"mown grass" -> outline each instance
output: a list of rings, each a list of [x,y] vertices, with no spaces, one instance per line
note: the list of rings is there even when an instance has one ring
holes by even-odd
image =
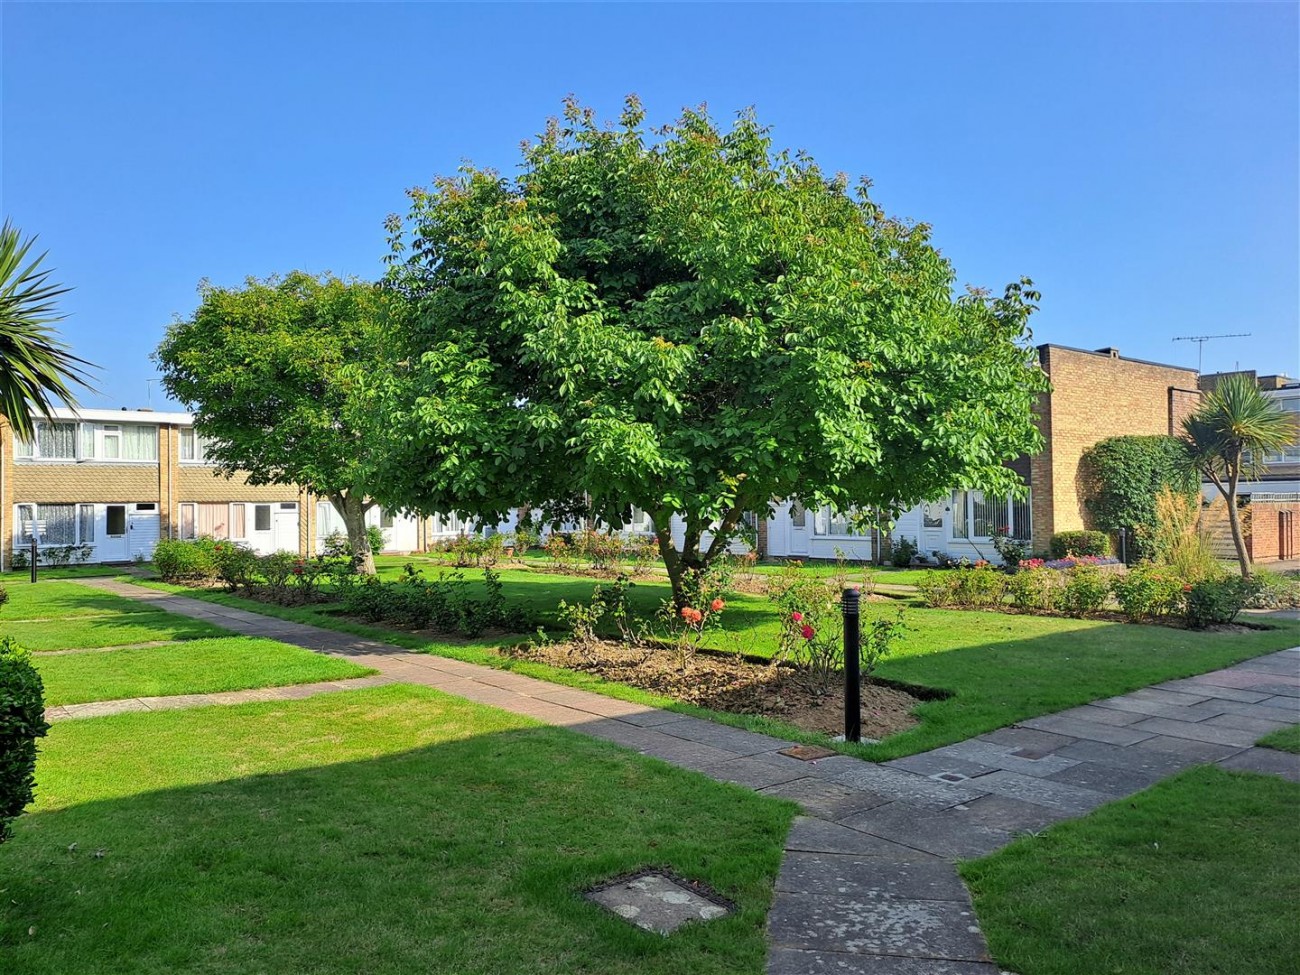
[[[963,865],[961,872],[971,890],[981,924],[998,964],[1023,975],[1164,975],[1293,975],[1300,952],[1300,932],[1296,906],[1300,899],[1300,786],[1272,777],[1228,772],[1204,765],[1037,836],[1022,838],[993,856]]]
[[[102,615],[150,613],[158,611],[156,607],[73,582],[42,580],[35,584],[23,580],[5,585],[10,598],[0,609],[0,627],[21,621],[63,620],[72,617]]]
[[[8,622],[0,615],[0,635],[10,636],[34,652],[53,650],[107,647],[161,641],[185,640],[229,635],[227,631],[204,621],[190,619],[162,611],[155,611],[81,617],[73,616],[61,621]]]
[[[1277,730],[1260,739],[1258,745],[1292,753],[1300,754],[1300,724],[1286,728]]]
[[[38,802],[0,855],[0,951],[6,975],[173,972],[470,975],[665,975],[763,972],[763,928],[784,835],[796,808],[575,734],[416,687],[392,686],[296,701],[117,716],[56,724],[43,746],[38,768]],[[586,902],[579,894],[591,884],[646,865],[660,865],[709,884],[740,907],[736,916],[686,927],[669,937],[646,933]]]
[[[1276,622],[1269,629],[1224,633],[1190,631],[1164,627],[987,612],[932,610],[909,602],[905,611],[908,633],[876,673],[884,679],[950,695],[922,702],[916,712],[922,723],[877,745],[843,746],[845,750],[877,761],[927,750],[1032,717],[1128,692],[1153,683],[1210,671],[1300,642],[1300,624]],[[336,630],[379,638],[405,647],[504,668],[645,703],[699,714],[701,710],[593,677],[506,657],[496,651],[502,639],[463,641],[417,635],[339,618],[327,605],[285,609],[209,590],[201,598]],[[596,579],[509,568],[501,573],[506,599],[554,626],[557,601],[589,600]],[[775,651],[779,625],[776,607],[764,597],[737,593],[722,615],[724,631],[711,639],[714,646],[764,656]],[[670,593],[666,582],[637,582],[628,599],[635,614],[650,616]],[[716,720],[801,740],[823,740],[774,721],[748,716],[722,716],[708,711]],[[899,603],[866,603],[864,616],[896,616]],[[480,570],[463,570],[467,579],[482,578]],[[148,585],[187,592],[157,582]],[[522,635],[505,639],[507,643],[526,639]]]
[[[44,682],[47,706],[52,706],[127,698],[210,693],[362,677],[375,672],[342,659],[267,639],[229,637],[193,640],[170,645],[36,656],[33,660]]]

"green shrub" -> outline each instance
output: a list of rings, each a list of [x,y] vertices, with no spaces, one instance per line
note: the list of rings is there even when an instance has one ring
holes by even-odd
[[[400,579],[384,583],[373,577],[344,588],[340,597],[343,612],[374,622],[383,622],[410,629],[427,629],[470,637],[478,636],[487,628],[497,628],[511,632],[524,632],[531,628],[529,619],[520,609],[506,607],[499,575],[490,568],[484,570],[483,598],[470,596],[470,585],[460,572],[441,572],[431,581],[408,562]]]
[[[1099,442],[1085,453],[1080,466],[1085,482],[1085,503],[1096,525],[1110,532],[1127,529],[1127,555],[1130,562],[1151,558],[1156,554],[1153,541],[1158,525],[1156,499],[1165,488],[1181,495],[1199,498],[1200,478],[1186,462],[1186,446],[1180,439],[1166,435],[1113,437]]]
[[[1111,589],[1126,617],[1132,622],[1163,617],[1179,612],[1183,604],[1183,581],[1166,567],[1143,565],[1131,569],[1126,573],[1112,577]]]
[[[31,663],[29,653],[7,636],[0,640],[0,844],[11,836],[11,824],[32,800],[35,786],[36,740],[47,733],[49,726],[44,719],[44,697],[42,679]]]
[[[1102,557],[1111,555],[1111,546],[1109,537],[1102,531],[1081,530],[1060,532],[1053,535],[1050,542],[1050,550],[1053,560],[1072,556],[1093,556]]]
[[[258,567],[258,556],[249,548],[227,541],[217,541],[214,546],[214,557],[218,576],[225,585],[228,591],[233,592],[241,588],[249,588],[255,583]]]
[[[1244,579],[1236,575],[1216,579],[1204,579],[1185,588],[1184,595],[1185,608],[1184,613],[1187,624],[1194,628],[1202,628],[1210,625],[1231,623],[1263,586],[1254,578]]]
[[[1014,605],[1021,610],[1042,612],[1055,610],[1057,596],[1063,584],[1063,575],[1060,571],[1039,567],[1019,571],[1008,578],[1007,591]]]
[[[956,576],[956,572],[952,570],[937,571],[929,569],[917,583],[918,591],[926,605],[931,608],[944,608],[955,604],[959,581]]]
[[[891,544],[890,558],[891,562],[895,567],[902,568],[908,567],[918,552],[917,544],[909,538],[904,537],[893,540]]]
[[[992,566],[985,565],[951,571],[958,579],[955,596],[958,607],[974,609],[993,607],[1001,605],[1005,597],[1008,583],[1010,577]]]
[[[1081,618],[1100,609],[1105,603],[1110,593],[1110,588],[1102,571],[1094,565],[1077,565],[1065,571],[1065,581],[1055,600],[1057,608],[1066,615]]]
[[[1257,584],[1257,590],[1247,603],[1247,608],[1275,610],[1300,608],[1300,579],[1293,578],[1263,567],[1255,567],[1252,576]]]
[[[154,567],[163,580],[170,583],[191,582],[209,582],[218,577],[216,547],[218,543],[208,537],[192,540],[162,539],[156,543],[153,556]]]
[[[2,606],[8,602],[10,598],[8,591],[3,585],[0,585],[0,606]]]

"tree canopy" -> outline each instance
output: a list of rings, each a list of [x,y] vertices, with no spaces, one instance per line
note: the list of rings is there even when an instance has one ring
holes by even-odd
[[[773,498],[895,513],[959,484],[1007,494],[1019,484],[1004,462],[1041,445],[1031,417],[1035,395],[1047,385],[1029,343],[1027,321],[1038,297],[1027,280],[1012,284],[998,298],[975,288],[956,295],[954,270],[930,241],[930,228],[889,217],[870,197],[868,182],[826,175],[807,154],[775,151],[768,131],[747,111],[725,132],[703,111],[686,111],[675,125],[648,133],[640,105],[630,99],[617,125],[606,128],[574,102],[524,152],[517,179],[470,167],[413,192],[408,216],[389,218],[393,249],[389,285],[411,309],[402,337],[409,365],[375,386],[388,430],[376,482],[385,498],[426,511],[454,509],[492,518],[523,502],[557,513],[581,510],[616,525],[632,504],[650,513],[673,581],[704,566],[736,532],[744,511],[765,511]],[[674,547],[667,528],[674,513],[685,522],[685,541]]]
[[[371,502],[366,482],[367,441],[356,411],[360,376],[370,369],[387,369],[388,301],[385,293],[371,284],[296,271],[281,277],[247,280],[243,288],[200,287],[200,304],[191,318],[171,324],[155,355],[168,394],[195,411],[195,430],[204,438],[206,455],[225,475],[246,471],[250,483],[296,485],[330,499],[345,521],[353,551],[362,561],[363,571],[374,572],[363,517]]]
[[[1238,373],[1225,376],[1204,399],[1199,409],[1183,421],[1183,432],[1191,461],[1202,476],[1213,483],[1226,500],[1229,525],[1243,578],[1250,576],[1251,564],[1242,529],[1237,500],[1240,483],[1262,473],[1265,467],[1264,455],[1288,447],[1296,436],[1295,419],[1283,410],[1279,403],[1263,394],[1253,377]]]

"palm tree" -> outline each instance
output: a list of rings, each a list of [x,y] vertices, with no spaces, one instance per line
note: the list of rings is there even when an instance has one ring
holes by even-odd
[[[34,416],[51,416],[53,399],[75,407],[71,386],[90,388],[87,370],[94,366],[71,353],[67,346],[57,338],[51,324],[65,317],[56,313],[55,299],[70,290],[47,280],[51,271],[39,269],[44,253],[28,261],[28,254],[36,238],[21,239],[20,233],[7,219],[0,231],[0,415],[7,419],[18,439],[31,440],[34,434]]]
[[[1240,481],[1258,476],[1264,468],[1263,457],[1266,453],[1279,451],[1290,444],[1296,432],[1293,420],[1276,402],[1263,394],[1254,380],[1243,374],[1232,374],[1220,380],[1197,411],[1183,421],[1183,433],[1188,444],[1190,458],[1201,474],[1215,485],[1226,500],[1230,528],[1243,578],[1248,578],[1252,569],[1245,544],[1237,505],[1237,491]]]

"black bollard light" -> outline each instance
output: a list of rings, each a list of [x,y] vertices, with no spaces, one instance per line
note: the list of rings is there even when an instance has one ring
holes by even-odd
[[[1126,528],[1120,527],[1119,531],[1120,543],[1120,559],[1122,563],[1127,564],[1126,532]]]
[[[860,591],[855,588],[846,588],[842,594],[842,608],[844,627],[844,675],[845,683],[844,706],[844,737],[847,742],[859,742],[861,738],[860,720]]]
[[[30,546],[30,581],[33,583],[37,582],[37,572],[38,552],[37,539],[33,530]]]

